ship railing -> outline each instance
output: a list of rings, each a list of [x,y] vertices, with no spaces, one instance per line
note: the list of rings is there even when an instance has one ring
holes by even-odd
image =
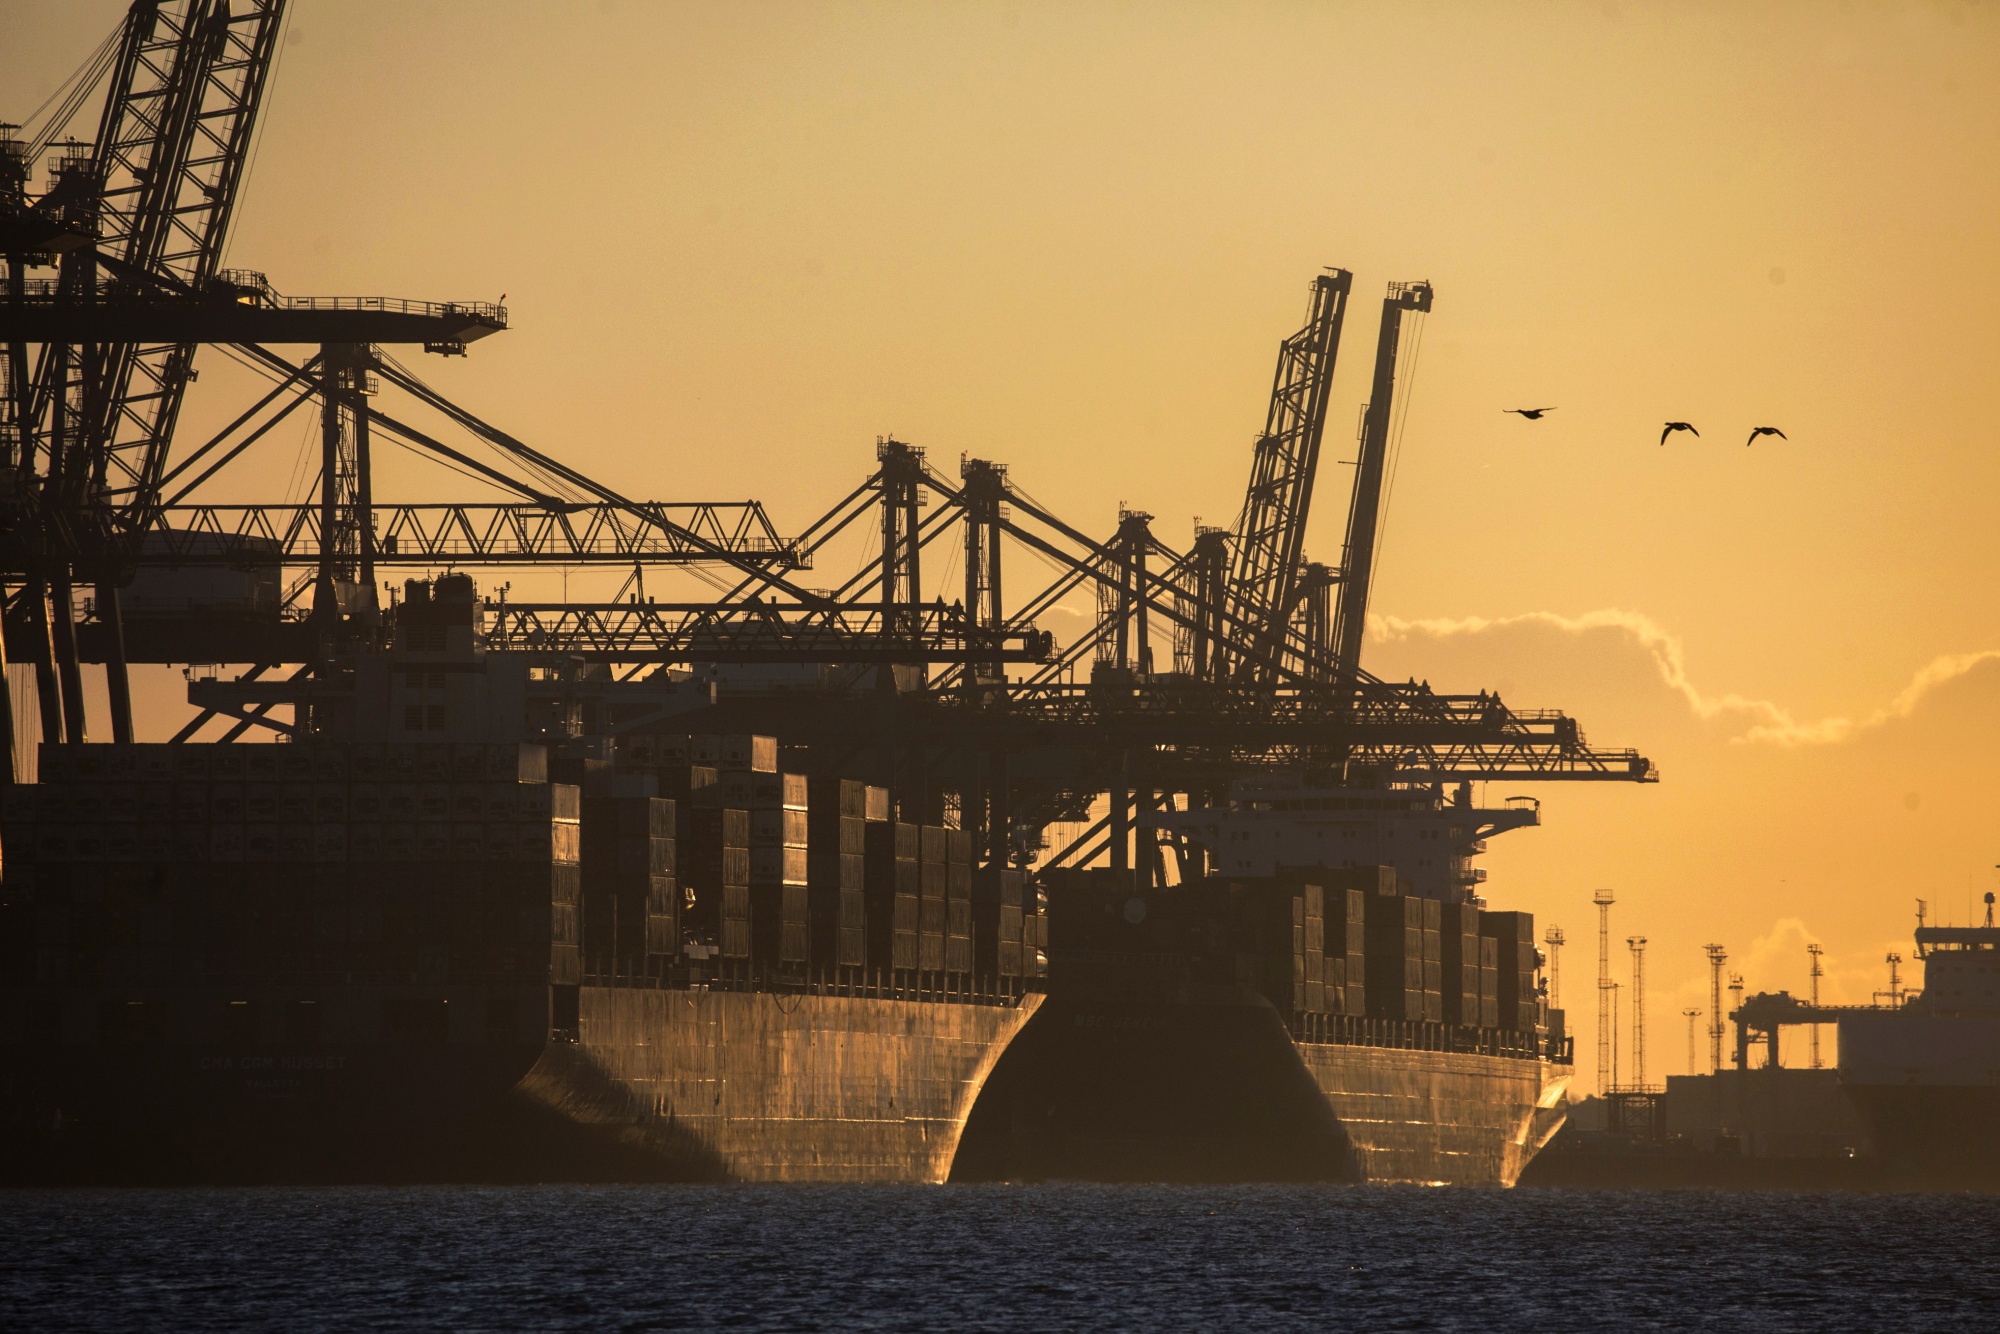
[[[1288,1028],[1296,1041],[1321,1045],[1354,1046],[1507,1057],[1573,1065],[1573,1039],[1534,1031],[1505,1030],[1447,1023],[1306,1012],[1294,1012]]]
[[[582,983],[588,986],[699,992],[765,993],[779,998],[826,997],[981,1005],[1011,1008],[1019,1006],[1027,994],[1044,989],[1042,979],[912,970],[891,970],[850,967],[816,970],[757,967],[729,959],[700,964],[631,970],[607,967],[583,970]]]

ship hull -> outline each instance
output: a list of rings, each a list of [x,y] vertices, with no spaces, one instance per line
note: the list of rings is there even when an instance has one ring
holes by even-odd
[[[1864,1117],[1886,1180],[1898,1188],[1993,1191],[2000,1188],[2000,1146],[1995,1145],[1994,1128],[2000,1124],[2000,1086],[1847,1084],[1844,1090]]]
[[[1041,999],[1034,993],[1004,1004],[642,988],[582,987],[575,1033],[540,1041],[318,1042],[307,1045],[173,1040],[134,1042],[0,1042],[0,1184],[112,1184],[604,1181],[943,1181],[982,1080]]]
[[[585,987],[580,998],[579,1042],[550,1044],[519,1086],[521,1097],[658,1161],[682,1164],[681,1177],[768,1182],[941,1182],[946,1179],[968,1115],[994,1064],[1043,999],[1033,993],[1008,1006],[850,997]]]
[[[1570,1067],[1526,1058],[1295,1041],[1271,1004],[1244,990],[1219,989],[1213,995],[1176,1002],[1124,1003],[1058,993],[1002,1057],[968,1126],[954,1179],[1228,1182],[1319,1181],[1509,1187],[1562,1123]]]
[[[1365,1181],[1511,1187],[1563,1123],[1571,1068],[1535,1059],[1361,1046],[1303,1043],[1298,1051],[1352,1146],[1357,1177]]]
[[[1874,1148],[1890,1178],[1900,1185],[1925,1188],[1990,1190],[2000,1187],[2000,1144],[1996,1144],[1993,1127],[2000,1122],[2000,1014],[1940,1014],[1887,1009],[1844,1014],[1839,1021],[1839,1076],[1843,1090],[1864,1117]]]

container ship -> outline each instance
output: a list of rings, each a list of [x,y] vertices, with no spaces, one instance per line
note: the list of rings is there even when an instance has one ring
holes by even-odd
[[[1922,988],[1895,1006],[1842,1008],[1837,1015],[1841,1088],[1861,1112],[1886,1173],[1899,1183],[1953,1189],[2000,1187],[2000,1143],[1993,1130],[2000,1121],[2000,929],[1992,924],[1993,895],[1988,893],[1986,923],[1971,927],[1919,926],[1915,933],[1916,953],[1924,968]]]
[[[1536,1161],[1524,1184],[1594,1188],[1671,1187],[1802,1190],[2000,1190],[2000,1152],[1991,1129],[2000,1111],[2000,929],[1991,924],[1991,895],[1987,922],[1966,928],[1925,925],[1921,900],[1914,945],[1924,971],[1920,987],[1904,989],[1897,970],[1904,956],[1891,953],[1890,986],[1864,1005],[1826,1005],[1782,991],[1752,994],[1726,1014],[1734,1030],[1733,1058],[1709,1074],[1667,1077],[1664,1089],[1622,1089],[1588,1101],[1571,1127]],[[1822,1025],[1837,1029],[1838,1055],[1833,1068],[1820,1068],[1816,1041],[1810,1067],[1780,1064],[1783,1028]]]
[[[914,1182],[975,1179],[1324,1180],[1509,1185],[1561,1122],[1572,1058],[1560,1015],[1542,1003],[1530,916],[1479,907],[1463,846],[1537,819],[1532,802],[1486,811],[1428,788],[1351,789],[1241,783],[1230,805],[1175,816],[1195,836],[1260,850],[1188,882],[1146,885],[1134,871],[976,872],[967,831],[895,820],[886,787],[780,772],[774,737],[688,734],[635,736],[607,760],[565,760],[532,743],[43,746],[40,783],[7,788],[0,947],[6,951],[5,1174],[8,1181],[719,1180]],[[1308,842],[1347,850],[1340,867],[1304,863]],[[1400,871],[1382,849],[1422,849]]]
[[[1019,873],[975,877],[964,831],[894,820],[884,788],[778,771],[772,737],[649,737],[629,761],[556,759],[537,744],[310,741],[276,745],[43,745],[39,782],[6,788],[1,889],[0,1112],[6,1181],[750,1180],[939,1182],[947,1175],[966,1115],[1000,1052],[1036,1011],[1039,913],[1022,910]]]
[[[881,708],[908,695],[889,671],[862,688],[776,688],[758,672],[662,673],[624,682],[510,639],[466,575],[406,582],[382,645],[309,687],[294,706],[324,730],[286,732],[277,743],[42,744],[36,782],[8,785],[0,818],[0,1114],[6,1180],[625,1180],[940,1181],[953,1177],[1423,1180],[1509,1184],[1561,1118],[1569,1049],[1538,995],[1530,920],[1481,910],[1472,860],[1490,835],[1539,821],[1533,800],[1475,809],[1466,784],[1320,785],[1278,770],[1238,779],[1210,806],[1151,801],[1137,867],[998,866],[966,819],[979,778],[869,742],[915,730]],[[699,729],[752,719],[783,720],[789,733]]]
[[[1533,820],[1529,809],[1473,810],[1461,782],[1654,781],[1642,754],[1590,746],[1569,717],[1373,677],[1360,665],[1406,327],[1433,309],[1429,282],[1387,284],[1338,562],[1308,559],[1309,518],[1353,274],[1333,267],[1310,276],[1305,324],[1283,341],[1236,519],[1175,550],[1121,502],[1114,530],[1090,534],[1015,484],[1005,463],[962,455],[952,476],[918,444],[878,437],[870,474],[791,538],[754,502],[632,496],[451,401],[389,349],[457,357],[510,330],[504,305],[287,293],[222,259],[285,13],[282,0],[226,5],[133,3],[116,38],[94,142],[0,132],[0,227],[8,282],[0,341],[0,648],[35,679],[31,713],[0,690],[0,746],[10,763],[0,833],[0,1169],[5,1181],[664,1179],[927,1182],[974,1175],[1511,1182],[1562,1113],[1568,1046],[1536,990],[1528,919],[1483,911],[1467,861],[1486,834]],[[318,425],[315,501],[218,504],[211,482],[306,403]],[[175,433],[198,351],[213,342],[245,350],[274,385],[205,443]],[[130,666],[182,665],[193,712],[172,743],[137,744]],[[393,443],[445,489],[394,500],[370,461]],[[559,602],[481,595],[466,567],[520,571]],[[866,533],[859,568],[808,587],[817,560]],[[607,601],[571,599],[572,570],[621,578]],[[1096,820],[1096,847],[1051,849],[1049,830]]]
[[[1469,855],[1488,835],[1538,821],[1533,801],[1476,809],[1463,786],[1447,801],[1436,787],[1330,788],[1271,779],[1237,784],[1228,805],[1162,817],[1210,848],[1217,871],[1181,884],[1146,886],[1133,872],[1101,869],[1049,876],[1051,989],[1041,1015],[1004,1054],[968,1129],[958,1176],[1196,1181],[1319,1180],[1510,1186],[1563,1122],[1574,1057],[1561,1012],[1546,1006],[1531,914],[1484,909]]]

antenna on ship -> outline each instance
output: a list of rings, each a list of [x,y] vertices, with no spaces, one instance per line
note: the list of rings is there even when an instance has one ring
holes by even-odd
[[[1705,949],[1711,968],[1711,994],[1709,1035],[1711,1048],[1710,1057],[1710,1072],[1719,1072],[1722,1065],[1723,1019],[1721,1008],[1722,968],[1727,956],[1722,944],[1708,944]]]
[[[1985,913],[1984,927],[1991,929],[1994,925],[1994,917],[1995,895],[1991,890],[1984,895]]]
[[[1809,985],[1809,1000],[1811,1006],[1816,1012],[1819,1006],[1819,983],[1823,975],[1822,962],[1823,947],[1817,943],[1809,943],[1807,948],[1810,958]],[[1810,1052],[1810,1068],[1821,1069],[1820,1041],[1820,1026],[1816,1022],[1809,1026],[1811,1047]]]

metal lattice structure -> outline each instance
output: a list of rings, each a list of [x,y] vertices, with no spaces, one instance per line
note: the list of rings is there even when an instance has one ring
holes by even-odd
[[[340,644],[382,636],[375,594],[378,563],[720,563],[781,579],[801,562],[755,503],[674,505],[632,500],[484,422],[415,379],[374,345],[406,341],[449,355],[507,324],[499,306],[370,298],[280,297],[260,274],[222,270],[222,256],[284,17],[283,0],[134,0],[120,29],[84,70],[49,125],[25,143],[0,133],[0,251],[8,258],[0,416],[0,577],[11,576],[6,636],[35,664],[44,736],[84,737],[81,661],[89,655],[107,666],[114,740],[132,738],[120,589],[142,562],[179,566],[312,564],[313,633],[301,637],[295,624],[148,624],[137,631],[147,653],[181,652],[206,641],[291,658],[310,640],[321,667]],[[204,507],[194,492],[307,402],[320,411],[320,499],[315,506]],[[228,342],[280,383],[212,440],[168,458],[197,345]],[[391,505],[376,513],[369,448],[381,430],[521,501]],[[373,401],[380,376],[500,455],[492,463],[383,412]],[[98,84],[105,95],[94,142],[53,140]],[[317,342],[319,353],[301,365],[269,352],[261,340]],[[28,186],[42,149],[54,143],[48,190],[31,200]],[[95,604],[79,624],[74,583],[96,584]],[[11,713],[0,707],[0,743],[15,751]],[[36,265],[57,267],[53,282],[26,278]]]
[[[985,636],[956,606],[892,610],[885,629],[883,609],[872,605],[830,607],[757,601],[743,604],[633,602],[544,604],[498,603],[484,610],[484,642],[489,651],[555,651],[579,661],[617,663],[792,663],[836,666],[893,663],[959,666],[972,659],[995,664],[1040,662],[1052,651],[1047,634],[1016,630]]]
[[[640,502],[631,508],[596,501],[554,503],[385,503],[372,507],[378,532],[376,564],[390,566],[575,564],[623,566],[711,559],[715,548],[787,563],[793,545],[779,535],[759,502]],[[322,509],[316,504],[262,505],[181,504],[157,508],[147,533],[146,559],[173,566],[240,565],[249,557],[287,565],[318,563]]]
[[[1304,327],[1281,344],[1265,426],[1254,447],[1251,477],[1233,535],[1229,600],[1234,616],[1253,630],[1244,654],[1226,650],[1223,673],[1265,679],[1268,669],[1257,663],[1276,656],[1290,618],[1300,569],[1328,402],[1351,281],[1350,273],[1336,269],[1314,279],[1310,309]]]
[[[1339,597],[1331,629],[1336,670],[1343,689],[1358,679],[1360,654],[1379,532],[1384,476],[1387,467],[1403,321],[1407,313],[1430,311],[1433,291],[1427,283],[1392,284],[1383,305],[1371,395],[1366,410],[1339,579]]]
[[[80,195],[89,198],[98,253],[193,291],[203,290],[218,273],[283,15],[284,0],[156,0],[134,5]],[[89,476],[92,498],[111,507],[114,520],[129,531],[137,527],[155,490],[188,380],[196,345],[188,342],[116,342],[101,345],[82,387],[80,424],[91,455]],[[72,260],[80,282],[94,283],[96,274],[87,251]]]
[[[1113,865],[1124,865],[1135,826],[1178,794],[1214,801],[1245,771],[1281,765],[1362,783],[1512,778],[1648,781],[1652,766],[1634,752],[1593,748],[1566,716],[1512,711],[1493,695],[1446,696],[1369,677],[1342,635],[1364,615],[1402,311],[1429,308],[1427,286],[1391,289],[1342,566],[1304,561],[1307,522],[1350,277],[1337,269],[1315,280],[1306,327],[1284,343],[1235,534],[1204,531],[1186,554],[1161,543],[1144,512],[1123,508],[1111,536],[1098,540],[1019,490],[1003,465],[968,458],[950,479],[911,444],[879,440],[874,473],[791,543],[780,538],[759,505],[636,501],[451,402],[374,345],[401,337],[446,352],[505,324],[505,312],[453,305],[284,299],[255,275],[221,275],[218,258],[281,8],[140,1],[127,24],[97,150],[60,157],[54,199],[69,240],[56,286],[30,295],[17,262],[9,266],[16,311],[46,337],[42,399],[46,466],[39,486],[13,490],[18,514],[43,504],[32,542],[0,553],[41,580],[22,592],[38,668],[61,669],[64,704],[80,700],[77,664],[98,659],[122,673],[129,645],[94,533],[123,541],[128,564],[302,568],[290,595],[254,609],[222,611],[155,597],[133,627],[140,658],[252,663],[236,681],[197,677],[189,696],[204,711],[182,738],[216,715],[300,736],[355,717],[357,681],[410,653],[408,606],[375,604],[378,566],[719,563],[739,572],[738,584],[714,602],[460,603],[485,654],[513,655],[523,688],[564,709],[583,690],[621,728],[689,703],[662,666],[783,668],[787,685],[703,696],[715,729],[771,731],[825,755],[920,776],[913,789],[956,788],[985,859],[1001,864],[1106,793]],[[320,414],[320,495],[313,505],[206,505],[196,492],[305,405]],[[213,438],[166,458],[193,341],[143,342],[134,331],[232,343],[276,385]],[[371,442],[381,432],[491,486],[502,499],[442,504],[380,503],[373,494]],[[836,589],[806,590],[789,576],[860,523],[880,525],[877,554]],[[954,537],[963,543],[962,597],[927,596],[924,550]],[[1036,622],[1076,593],[1097,605],[1089,630],[1060,650]],[[1008,549],[1053,565],[1055,577],[1010,608],[1003,579]],[[456,446],[383,406],[385,384],[472,438]],[[268,350],[256,330],[318,330],[318,355],[298,363]],[[94,614],[73,625],[67,577],[90,561],[101,592]],[[1173,671],[1154,660],[1154,635],[1172,643]],[[34,478],[34,449],[23,447],[16,468]],[[80,703],[55,725],[80,730]]]

